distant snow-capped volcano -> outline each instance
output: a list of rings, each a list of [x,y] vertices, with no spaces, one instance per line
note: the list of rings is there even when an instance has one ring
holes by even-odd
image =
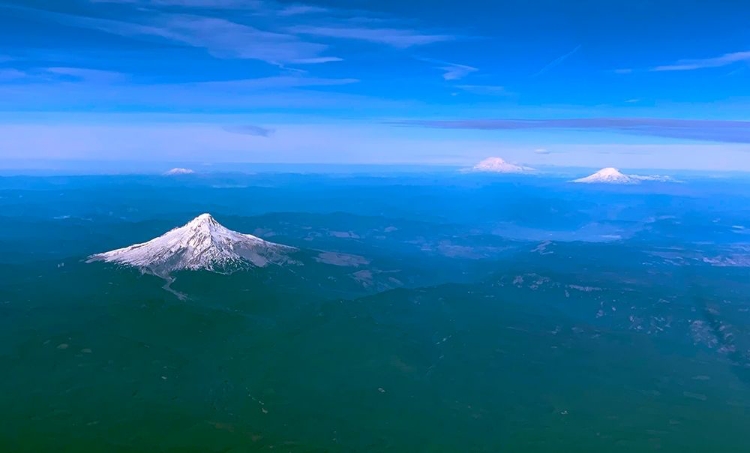
[[[581,183],[595,183],[618,184],[636,184],[640,182],[639,180],[630,176],[624,174],[615,168],[611,167],[604,168],[589,176],[575,180],[572,182]]]
[[[206,270],[220,272],[230,272],[235,269],[251,266],[264,267],[270,264],[280,264],[293,262],[288,255],[298,249],[266,241],[257,237],[232,231],[219,224],[210,214],[202,214],[183,226],[174,229],[158,237],[147,242],[91,256],[88,261],[101,261],[136,267],[160,276],[165,276],[172,272],[182,270]]]
[[[195,172],[194,170],[187,168],[181,168],[177,167],[179,168],[173,168],[163,174],[167,176],[183,175],[194,174]]]
[[[627,175],[612,167],[608,167],[602,169],[591,175],[586,177],[574,180],[573,182],[580,183],[616,184],[638,184],[644,181],[663,182],[679,182],[676,180],[668,176],[652,175],[653,176]]]
[[[532,168],[510,163],[499,157],[491,157],[481,161],[472,168],[472,171],[477,172],[507,173],[521,173],[533,171]]]

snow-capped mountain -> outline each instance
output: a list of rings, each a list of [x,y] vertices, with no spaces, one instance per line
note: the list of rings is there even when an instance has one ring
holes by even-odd
[[[202,214],[183,226],[174,229],[158,237],[147,242],[91,256],[88,261],[103,261],[137,268],[163,277],[175,271],[184,270],[206,270],[218,272],[230,272],[237,269],[251,266],[264,267],[270,264],[281,264],[294,262],[289,255],[298,249],[266,241],[254,236],[233,231],[222,226],[209,214]]]
[[[510,163],[499,157],[490,157],[483,160],[477,164],[472,168],[472,171],[477,172],[508,173],[521,173],[533,171],[532,168]]]
[[[669,176],[653,175],[627,175],[612,167],[608,167],[600,170],[592,175],[582,178],[574,180],[573,182],[580,183],[618,184],[638,184],[644,181],[649,182],[681,182]]]
[[[176,167],[178,168],[173,168],[163,174],[166,176],[185,175],[194,174],[195,172],[194,170],[187,168],[182,168]]]
[[[572,182],[581,183],[593,183],[616,184],[636,184],[640,182],[640,179],[622,173],[615,168],[609,167],[608,168],[604,168],[589,176],[575,180]]]

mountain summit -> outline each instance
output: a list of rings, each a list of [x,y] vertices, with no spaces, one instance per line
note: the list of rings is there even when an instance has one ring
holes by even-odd
[[[280,264],[292,262],[288,254],[295,252],[295,248],[269,242],[254,236],[229,230],[220,224],[209,214],[202,214],[183,226],[174,229],[158,237],[147,242],[91,256],[88,262],[101,261],[136,267],[159,276],[165,276],[175,271],[184,270],[206,270],[218,272],[230,272],[238,268],[244,268],[249,266],[264,267],[270,264]]]
[[[523,166],[510,163],[499,157],[489,157],[476,164],[472,169],[472,171],[477,172],[504,173],[523,173],[533,171],[533,169],[528,167]]]
[[[615,168],[611,167],[607,167],[602,169],[591,175],[586,177],[574,180],[573,182],[580,183],[593,183],[616,184],[636,184],[640,182],[639,179],[624,174]]]

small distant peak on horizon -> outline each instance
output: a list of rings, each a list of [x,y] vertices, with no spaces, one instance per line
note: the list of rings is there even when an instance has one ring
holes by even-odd
[[[498,173],[511,173],[515,174],[522,173],[526,173],[536,171],[532,168],[528,167],[511,163],[510,163],[499,157],[489,157],[479,162],[468,171],[475,172]]]
[[[183,175],[194,174],[195,172],[194,170],[187,168],[176,167],[169,170],[164,173],[165,176]]]

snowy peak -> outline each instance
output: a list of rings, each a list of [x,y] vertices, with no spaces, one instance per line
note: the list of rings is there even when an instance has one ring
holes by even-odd
[[[194,174],[195,172],[194,170],[187,168],[182,168],[178,167],[169,170],[163,174],[166,176],[185,175]]]
[[[608,167],[602,169],[591,175],[586,177],[574,180],[573,182],[580,183],[594,183],[617,184],[636,184],[640,182],[640,180],[622,173],[617,169],[612,167]]]
[[[638,184],[642,182],[670,182],[675,183],[679,181],[669,176],[653,175],[649,176],[635,175],[627,175],[612,167],[608,167],[602,169],[591,175],[586,177],[574,180],[573,182],[580,183],[620,184]]]
[[[213,230],[222,229],[229,231],[232,230],[228,230],[217,222],[210,214],[204,213],[187,223],[184,227],[189,229],[192,231],[209,231]]]
[[[613,167],[607,167],[602,169],[595,173],[595,175],[597,175],[601,177],[611,177],[616,178],[624,176],[626,176],[619,171],[619,170]]]
[[[206,270],[225,273],[241,268],[252,267],[264,267],[270,264],[290,263],[289,254],[297,250],[294,248],[266,241],[255,236],[232,231],[221,225],[209,214],[202,214],[181,227],[176,228],[158,237],[147,242],[91,256],[89,261],[101,261],[136,267],[157,275],[164,276],[178,270]]]
[[[510,163],[499,157],[490,157],[483,160],[474,166],[472,170],[476,172],[506,173],[522,173],[532,171],[534,169]]]
[[[198,216],[187,224],[202,224],[206,223],[215,224],[219,225],[218,224],[211,214],[207,213],[205,213]]]

